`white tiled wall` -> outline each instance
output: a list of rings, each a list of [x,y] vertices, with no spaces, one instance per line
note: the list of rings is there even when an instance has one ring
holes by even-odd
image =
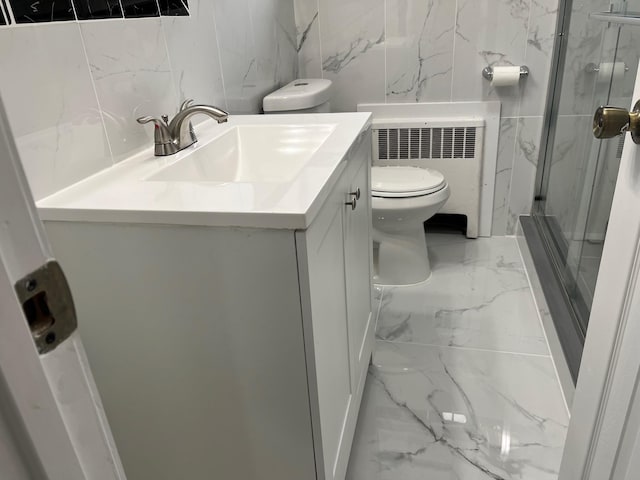
[[[3,27],[0,32],[0,88],[35,197],[40,199],[152,144],[152,129],[135,124],[136,116],[173,114],[182,100],[192,97],[201,102],[222,106],[234,113],[258,113],[263,95],[297,76],[324,77],[335,81],[333,108],[339,111],[351,111],[361,102],[411,102],[501,100],[503,107],[494,219],[494,234],[512,233],[516,215],[530,211],[558,0],[191,0],[191,16],[73,22]],[[519,88],[493,90],[480,75],[482,67],[497,64],[528,64],[532,75]]]
[[[558,0],[295,0],[300,75],[313,77],[321,75],[334,81],[336,87],[332,107],[341,111],[355,110],[356,103],[469,101],[500,100],[502,104],[502,132],[495,205],[493,234],[514,234],[515,220],[520,213],[530,213],[538,150],[552,54]],[[518,87],[495,90],[480,75],[486,65],[528,65],[532,74]]]
[[[39,199],[101,170],[152,144],[152,128],[139,126],[134,119],[143,115],[174,114],[183,98],[193,97],[199,102],[217,105],[234,112],[255,113],[259,111],[261,94],[293,79],[297,70],[295,29],[293,0],[189,0],[191,17],[160,17],[120,20],[100,20],[0,27],[0,90],[34,196]]]
[[[0,33],[0,88],[25,169],[36,198],[40,198],[110,165],[112,160],[91,78],[80,38],[79,26],[75,24],[54,24],[41,28],[17,28],[4,27]],[[65,45],[64,53],[59,55],[54,54],[57,45]]]

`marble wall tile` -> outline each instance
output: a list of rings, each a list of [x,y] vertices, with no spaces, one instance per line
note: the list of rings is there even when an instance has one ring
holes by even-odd
[[[322,59],[320,47],[319,12],[318,0],[295,0],[295,19],[297,36],[298,68],[299,74],[301,78],[322,78]]]
[[[161,15],[172,16],[182,16],[190,14],[191,6],[187,0],[158,0]]]
[[[80,24],[91,70],[103,115],[107,133],[115,161],[119,161],[153,144],[153,129],[151,125],[142,126],[136,122],[136,118],[147,115],[158,116],[165,114],[172,115],[177,111],[178,103],[167,52],[167,47],[160,18],[147,18],[116,22],[85,22]]]
[[[0,87],[35,196],[41,198],[153,145],[153,128],[137,124],[136,118],[143,115],[175,114],[181,99],[190,98],[244,113],[259,113],[263,95],[296,78],[296,35],[293,0],[220,0],[164,1],[159,4],[169,12],[189,6],[190,16],[159,17],[157,1],[74,0],[81,20],[123,15],[121,5],[127,20],[105,22],[86,22],[3,29],[0,45],[2,72]],[[50,3],[39,2],[38,11],[42,14]],[[227,107],[235,100],[236,110]],[[129,18],[150,15],[157,18]],[[65,5],[57,1],[57,8]]]
[[[192,98],[198,103],[212,104],[227,109],[214,18],[214,3],[206,0],[191,0],[189,5],[190,11],[190,16],[180,16],[162,17],[163,28],[165,33],[178,101],[181,102],[188,98]]]
[[[334,81],[332,106],[335,111],[351,111],[360,103],[499,100],[502,105],[501,115],[503,119],[543,116],[547,94],[553,50],[559,0],[379,0],[368,1],[362,0],[295,0],[298,35],[300,75],[311,77],[321,76]],[[528,185],[531,181],[531,170],[520,168],[512,173],[509,163],[513,159],[502,155],[499,161],[495,199],[494,234],[504,234],[507,230],[512,175],[526,174],[527,178],[515,180]],[[530,67],[531,75],[516,87],[494,88],[480,75],[486,65],[526,65]],[[502,151],[516,143],[512,134],[509,139],[502,142]],[[513,212],[525,210],[526,206],[524,200],[512,208]],[[384,79],[384,98],[380,93],[380,78]],[[509,119],[501,125],[506,129],[515,122]],[[379,18],[384,18],[383,32],[379,23]],[[380,2],[384,2],[384,12],[380,11]],[[380,58],[384,50],[384,64]],[[593,3],[605,0],[587,0]]]
[[[558,10],[558,0],[532,0],[529,25],[528,30],[526,52],[522,62],[529,67],[530,73],[523,86],[523,93],[520,100],[518,116],[544,116],[545,102],[547,96],[555,36],[556,22]]]
[[[123,18],[123,13],[119,0],[73,0],[76,13],[78,20],[102,19],[107,18]]]
[[[258,83],[263,83],[273,90],[293,80],[297,69],[296,32],[293,0],[273,0],[265,2],[264,0],[249,0],[249,6],[256,63]]]
[[[498,145],[498,151],[495,182],[494,205],[492,224],[492,235],[506,235],[506,224],[509,205],[511,180],[515,151],[515,145],[517,126],[518,123],[517,118],[503,118],[500,123],[500,135]]]
[[[249,0],[221,0],[214,3],[216,27],[217,32],[228,106],[230,113],[249,113],[259,110],[262,96],[273,86],[271,84],[259,84],[258,67],[254,37],[250,21],[250,16]]]
[[[266,2],[259,0],[249,0],[249,8],[251,31],[253,38],[253,42],[256,67],[256,73],[258,78],[263,78],[275,86],[277,84],[276,75],[277,50],[278,46],[277,39],[276,9],[277,7],[276,2]],[[291,0],[292,8],[294,3]]]
[[[14,17],[17,23],[36,23],[45,22],[68,21],[75,20],[74,10],[72,5],[71,0],[43,0],[35,1],[20,0],[11,2],[11,7],[13,11]]]
[[[297,30],[296,26],[294,0],[278,0],[276,8],[275,15],[277,49],[276,78],[279,87],[299,78],[297,39]]]
[[[322,0],[320,4],[320,30],[322,46],[323,77],[332,80],[334,84],[332,106],[333,111],[355,111],[357,104],[362,102],[385,103],[385,23],[384,0],[373,0],[365,2],[358,0]]]
[[[151,17],[160,15],[159,8],[157,0],[120,0],[123,8],[125,17],[128,18]]]
[[[566,37],[571,55],[566,58],[562,81],[564,91],[559,103],[559,114],[568,115],[593,114],[593,104],[595,97],[602,95],[602,83],[597,81],[598,76],[587,71],[587,65],[592,63],[598,65],[602,60],[602,48],[605,43],[610,43],[609,37],[613,35],[617,36],[617,28],[608,28],[605,22],[597,21],[589,18],[589,12],[608,11],[610,2],[606,0],[585,0],[574,5],[571,15],[571,25]]]
[[[84,178],[112,165],[111,153],[106,138],[96,98],[83,49],[79,28],[75,23],[15,28],[0,29],[0,90],[30,186],[36,201]],[[63,55],[55,55],[61,51],[51,49],[51,45],[64,46]]]
[[[453,101],[476,100],[500,100],[502,104],[502,116],[506,117],[517,116],[520,97],[524,92],[524,83],[520,82],[519,86],[494,88],[481,75],[482,69],[487,66],[508,65],[523,65],[527,42],[527,35],[530,7],[530,0],[458,0],[458,6],[456,28],[454,66],[452,93]]]
[[[620,31],[620,35],[615,61],[625,63],[626,69],[622,75],[615,75],[612,79],[610,96],[609,103],[627,107],[631,107],[630,99],[632,98],[635,82],[634,74],[637,70],[640,57],[640,50],[638,47],[640,40],[640,32],[638,29],[622,27]]]
[[[526,117],[518,119],[514,160],[510,190],[509,207],[506,226],[506,233],[511,236],[516,233],[517,222],[520,215],[529,215],[533,204],[534,190],[543,122],[543,117]]]
[[[257,113],[261,111],[263,97],[280,86],[293,80],[297,69],[296,62],[296,44],[293,0],[271,0],[267,1],[251,0],[223,0],[214,3],[216,24],[228,107],[230,112],[240,114]]]
[[[555,133],[555,139],[552,152],[552,161],[549,172],[549,178],[554,180],[549,182],[545,197],[545,212],[549,217],[554,217],[563,234],[568,240],[573,238],[576,227],[577,215],[579,209],[587,166],[590,157],[588,152],[596,140],[592,138],[591,127],[592,120],[591,116],[559,116]]]
[[[448,0],[387,0],[386,29],[386,55],[387,101],[392,102],[412,101],[416,102],[433,101],[447,101],[451,99],[450,89],[453,70],[454,23],[456,14],[455,3]]]

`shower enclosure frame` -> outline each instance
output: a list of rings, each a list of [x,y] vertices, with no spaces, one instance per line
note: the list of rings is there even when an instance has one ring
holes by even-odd
[[[544,210],[544,203],[546,199],[546,187],[545,180],[548,176],[552,164],[544,160],[550,158],[551,148],[554,142],[557,123],[557,118],[554,114],[559,108],[567,50],[566,36],[570,23],[573,0],[559,0],[555,37],[544,118],[534,190],[534,202],[532,208],[531,217],[521,217],[522,228],[533,255],[537,270],[563,352],[569,370],[574,384],[576,383],[585,339],[585,335],[580,326],[579,318],[565,286],[574,281],[566,277],[561,255],[562,244],[555,241],[550,233],[553,228],[541,214]]]

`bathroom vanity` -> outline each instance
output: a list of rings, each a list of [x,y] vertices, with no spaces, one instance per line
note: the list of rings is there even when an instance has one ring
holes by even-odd
[[[373,342],[374,322],[371,294],[370,114],[347,114],[233,117],[225,126],[209,122],[198,126],[199,144],[171,157],[158,158],[150,150],[38,203],[55,253],[67,274],[77,304],[80,331],[127,476],[131,479],[202,479],[209,478],[259,480],[344,479]]]

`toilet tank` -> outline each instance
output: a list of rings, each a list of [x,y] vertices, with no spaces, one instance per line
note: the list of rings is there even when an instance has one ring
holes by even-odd
[[[264,113],[324,113],[330,112],[331,81],[324,79],[297,79],[290,83],[266,96],[263,100],[263,109]]]

